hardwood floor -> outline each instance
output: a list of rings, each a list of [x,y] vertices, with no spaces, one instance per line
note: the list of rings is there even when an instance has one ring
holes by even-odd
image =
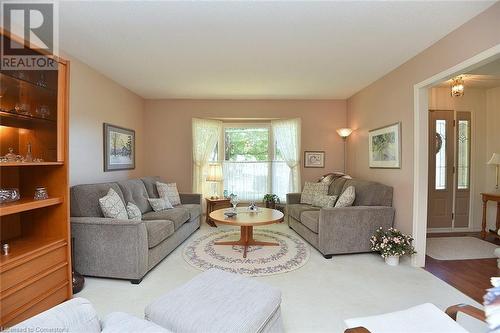
[[[482,304],[485,290],[491,287],[490,280],[491,276],[500,276],[500,269],[497,268],[497,262],[496,258],[488,259],[456,260],[436,260],[426,255],[426,261],[425,270],[451,285],[465,294]],[[459,237],[468,236],[480,238],[480,233],[464,233],[428,234],[428,237]],[[500,239],[489,236],[486,240],[500,246]]]

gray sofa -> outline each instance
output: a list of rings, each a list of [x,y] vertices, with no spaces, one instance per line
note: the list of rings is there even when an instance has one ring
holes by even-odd
[[[377,228],[382,227],[386,229],[393,226],[395,212],[392,207],[393,189],[389,186],[374,182],[354,179],[336,178],[329,187],[329,195],[339,195],[349,186],[354,186],[356,195],[355,200],[352,207],[322,209],[309,205],[300,203],[301,193],[287,193],[287,213],[289,226],[323,254],[324,258],[330,258],[335,254],[358,253],[371,251],[371,245],[369,240]]]
[[[74,239],[74,269],[83,275],[126,279],[137,285],[142,279],[148,272],[194,232],[200,227],[201,203],[201,194],[180,194],[181,204],[171,209],[158,212],[153,211],[147,199],[159,197],[155,184],[159,177],[146,177],[139,179],[134,179],[110,183],[89,184],[72,186],[70,190],[71,202],[71,232]],[[125,205],[129,202],[136,204],[142,212],[142,221],[104,218],[99,205],[98,199],[106,195],[110,188],[114,189],[121,197]]]

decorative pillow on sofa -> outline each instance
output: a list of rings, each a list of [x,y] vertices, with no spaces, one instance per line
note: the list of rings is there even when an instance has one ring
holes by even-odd
[[[167,198],[171,205],[176,206],[181,204],[180,198],[177,187],[176,183],[166,183],[156,182],[157,189],[159,194],[160,198]]]
[[[164,198],[162,197],[160,198],[148,198],[148,200],[152,208],[155,212],[162,211],[168,209],[172,209],[173,207],[168,198]]]
[[[127,213],[130,220],[141,220],[142,218],[142,214],[138,206],[130,202],[128,202],[126,208]]]
[[[124,204],[117,192],[114,189],[110,188],[106,196],[99,199],[99,204],[103,213],[104,217],[108,218],[123,219],[128,220],[128,215]]]
[[[312,205],[317,207],[326,208],[333,208],[335,205],[335,201],[336,203],[337,196],[321,195],[319,196],[315,196],[312,201]]]
[[[355,200],[355,190],[354,186],[348,186],[343,192],[340,196],[335,205],[335,207],[347,207],[352,206]]]
[[[321,183],[309,182],[305,182],[303,190],[301,196],[300,203],[305,204],[311,204],[313,203],[313,199],[316,195],[317,196],[327,195],[329,186],[329,184],[327,183],[319,182]]]

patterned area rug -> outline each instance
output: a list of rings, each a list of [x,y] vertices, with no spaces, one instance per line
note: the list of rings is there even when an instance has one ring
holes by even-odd
[[[214,245],[214,242],[239,240],[240,235],[239,230],[223,230],[205,235],[189,243],[184,249],[183,255],[185,260],[191,265],[200,270],[207,270],[211,268],[215,268],[230,272],[248,276],[261,276],[277,274],[289,272],[303,266],[309,258],[309,246],[297,236],[279,231],[264,229],[254,229],[254,239],[261,241],[276,242],[280,244],[279,246],[250,246],[247,252],[247,258],[243,258],[243,248],[239,246]]]

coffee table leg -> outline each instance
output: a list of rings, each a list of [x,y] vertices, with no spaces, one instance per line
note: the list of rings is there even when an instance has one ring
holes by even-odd
[[[243,258],[247,258],[247,251],[249,246],[279,246],[279,243],[257,241],[253,239],[253,226],[241,226],[240,231],[240,240],[236,241],[215,242],[214,245],[218,245],[243,246],[244,250],[243,254]]]

